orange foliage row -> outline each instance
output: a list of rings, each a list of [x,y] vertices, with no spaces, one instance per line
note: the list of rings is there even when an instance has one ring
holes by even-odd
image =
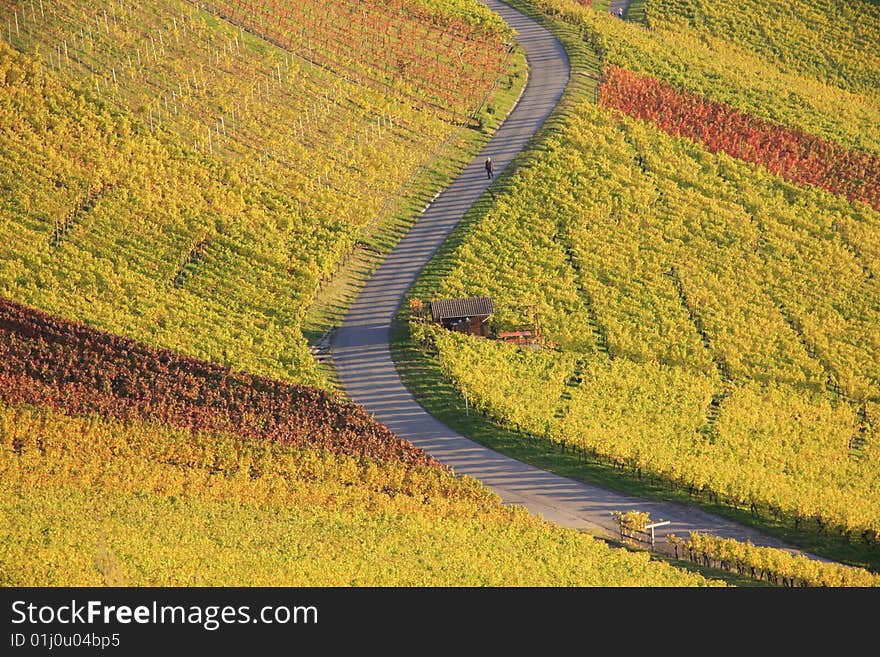
[[[478,29],[459,17],[426,11],[417,4],[399,1],[371,0],[355,3],[308,0],[292,3],[275,0],[218,0],[210,5],[223,16],[235,23],[243,25],[286,48],[302,53],[326,66],[360,78],[365,74],[371,79],[403,81],[414,88],[419,97],[435,105],[466,115],[470,114],[504,70],[507,58],[502,36],[492,30]]]
[[[618,110],[632,117],[652,122],[669,134],[688,138],[699,142],[712,152],[720,152],[765,167],[770,171],[794,183],[814,185],[856,201],[862,201],[880,210],[880,157],[842,146],[826,139],[755,117],[739,109],[679,89],[671,84],[612,65],[606,67],[600,93],[600,102],[603,106]]]
[[[399,438],[355,404],[339,400],[322,390],[239,372],[214,364],[143,344],[46,314],[0,297],[0,399],[10,404],[47,405],[73,415],[97,414],[123,420],[146,419],[198,431],[224,431],[247,438],[322,449],[379,460],[442,467],[422,450]]]

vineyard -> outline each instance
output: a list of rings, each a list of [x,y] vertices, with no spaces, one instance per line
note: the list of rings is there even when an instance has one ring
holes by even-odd
[[[832,141],[848,149],[855,149],[876,155],[880,154],[880,106],[877,101],[876,90],[846,90],[830,83],[826,76],[813,77],[784,69],[751,50],[737,47],[722,36],[712,37],[680,24],[659,23],[648,29],[584,7],[576,0],[530,0],[537,8],[576,30],[584,43],[598,54],[604,65],[615,65],[640,75],[649,76],[673,85],[678,89],[725,104],[760,119]],[[837,43],[847,43],[848,38],[835,41],[835,34],[823,34],[819,54],[837,48]],[[787,24],[799,25],[796,14],[788,12]],[[858,65],[867,61],[864,53],[851,61]],[[867,2],[855,2],[850,7],[867,7]],[[647,11],[650,16],[653,0],[648,0]],[[759,17],[763,11],[756,8],[754,15]],[[863,26],[873,22],[865,16]],[[847,32],[856,29],[850,24],[846,25]],[[785,4],[774,0],[773,4],[779,6]]]
[[[422,193],[408,184],[422,170],[472,149],[486,135],[461,128],[482,103],[491,107],[493,90],[510,63],[507,33],[474,2],[458,2],[448,15],[438,6],[411,12],[392,6],[369,13],[395,34],[416,36],[443,51],[431,58],[410,39],[387,49],[375,38],[350,40],[346,57],[364,63],[364,71],[348,69],[340,61],[309,56],[342,37],[328,31],[348,2],[296,4],[327,29],[312,32],[307,45],[287,33],[288,41],[268,41],[254,20],[264,21],[281,7],[270,2],[226,3],[250,9],[233,23],[219,19],[220,3],[94,3],[77,0],[0,3],[0,81],[5,89],[0,104],[3,267],[0,271],[0,295],[159,346],[264,375],[329,386],[311,358],[299,327],[316,292],[359,243],[369,243],[409,194]],[[467,96],[454,109],[427,95],[431,83],[415,84],[426,67],[448,81],[444,94],[465,94],[452,81],[467,85]],[[387,58],[408,53],[411,75],[396,86],[383,78],[394,62]],[[492,59],[489,68],[480,69],[483,55]],[[457,54],[468,58],[466,76]]]
[[[0,278],[0,469],[3,585],[705,585],[716,583],[543,522],[505,506],[474,480],[460,478],[354,406],[318,389],[288,382],[324,383],[307,353],[299,327],[314,290],[393,205],[413,173],[444,149],[467,150],[476,142],[458,130],[488,98],[510,59],[507,28],[473,2],[377,3],[351,14],[351,3],[299,3],[293,11],[274,3],[93,3],[44,1],[2,4],[5,33],[0,48],[3,265]]]
[[[358,406],[337,400],[325,391],[234,372],[226,368],[162,350],[151,349],[126,339],[60,320],[0,299],[0,395],[5,403],[43,405],[79,415],[97,414],[122,420],[141,419],[163,422],[193,431],[226,431],[248,439],[325,449],[380,460],[396,460],[406,463],[440,466],[423,452],[395,437],[388,429],[374,421]]]
[[[528,322],[521,309],[534,305],[551,348],[532,351],[411,324],[417,343],[431,346],[441,374],[497,424],[609,468],[690,495],[692,499],[744,510],[756,518],[860,545],[875,555],[880,531],[877,497],[880,490],[880,356],[877,271],[880,215],[877,210],[877,106],[868,93],[836,89],[824,81],[785,72],[755,54],[676,24],[674,28],[653,21],[648,30],[566,0],[536,0],[535,5],[553,19],[576,27],[580,38],[600,55],[605,75],[599,94],[572,106],[560,127],[545,139],[540,153],[509,178],[493,202],[468,214],[453,247],[431,265],[411,295],[422,299],[487,295],[494,299],[493,330],[508,330]],[[768,160],[787,166],[791,181],[774,174]],[[635,120],[604,105],[650,121]]]
[[[240,439],[224,432],[196,433],[153,422],[70,416],[51,409],[0,405],[0,539],[4,547],[0,561],[0,584],[7,586],[122,586],[271,585],[307,586],[556,585],[704,586],[718,583],[625,550],[614,550],[585,534],[552,526],[514,508],[505,507],[477,481],[453,477],[439,468],[371,461],[324,451]]]
[[[309,59],[379,88],[401,91],[422,104],[461,119],[468,119],[496,80],[504,71],[509,30],[496,16],[481,6],[473,5],[465,15],[449,17],[428,5],[401,1],[356,3],[305,1],[290,6],[286,3],[241,0],[204,3],[208,10],[250,30],[290,51],[308,53]],[[351,44],[360,44],[366,55],[353,56]]]
[[[871,204],[876,209],[880,209],[880,156],[841,148],[832,142],[801,132],[793,131],[750,116],[736,109],[679,91],[673,86],[649,77],[639,76],[615,66],[607,67],[599,101],[603,106],[619,110],[632,117],[652,122],[668,133],[702,142],[710,152],[722,151],[731,156],[766,167],[772,172],[796,183],[816,185],[834,193]]]
[[[880,576],[865,569],[811,558],[801,553],[773,547],[756,546],[749,541],[738,541],[692,530],[686,540],[669,533],[666,538],[667,549],[677,558],[684,559],[713,568],[731,572],[759,581],[765,581],[777,586],[795,587],[880,587]],[[615,511],[614,515],[622,540],[635,545],[643,539],[651,522],[650,513],[632,510],[627,512]]]
[[[489,414],[532,434],[576,445],[621,467],[652,473],[694,492],[708,491],[734,504],[819,521],[873,541],[880,526],[875,500],[880,473],[876,439],[879,347],[877,342],[876,285],[834,224],[835,215],[856,223],[839,198],[808,190],[782,189],[772,177],[730,158],[710,154],[637,122],[622,121],[587,103],[543,158],[512,180],[507,195],[480,220],[455,254],[456,262],[438,290],[438,296],[488,295],[509,308],[525,301],[537,304],[546,334],[562,348],[515,356],[509,346],[448,334],[433,336],[444,372]],[[558,276],[572,280],[580,298],[566,306],[552,293]],[[824,208],[826,225],[806,224],[805,207]],[[862,208],[875,232],[880,221],[874,212]],[[554,327],[578,327],[576,340]],[[543,269],[549,252],[560,265]],[[507,316],[499,312],[496,322],[502,330]],[[534,234],[536,247],[523,247]]]
[[[508,26],[477,0],[228,0],[188,1],[0,0],[0,586],[720,586],[722,582],[545,522],[452,470],[332,391],[331,376],[312,356],[302,330],[315,299],[355,252],[383,255],[434,192],[483,146],[523,85],[525,61]],[[540,318],[542,344],[525,347],[463,335],[414,320],[409,333],[471,408],[519,437],[653,487],[857,547],[872,566],[880,562],[880,110],[877,100],[880,18],[875,5],[769,1],[648,0],[646,26],[619,19],[587,0],[528,0],[546,20],[573,32],[598,66],[579,71],[536,156],[515,163],[470,212],[410,295],[420,298],[492,296],[491,330],[514,330]],[[783,586],[878,586],[876,574],[696,533],[668,542],[677,558]]]
[[[579,532],[557,528],[515,508],[506,507],[475,479],[456,477],[422,451],[397,438],[354,404],[337,400],[324,391],[250,375],[115,336],[4,300],[0,309],[0,529],[0,583],[6,586],[149,585],[185,586],[274,585],[309,586],[390,585],[567,585],[698,586],[718,584],[639,555],[613,549]],[[537,568],[533,558],[536,550],[544,556]]]
[[[860,568],[853,568],[834,563],[825,563],[776,549],[755,546],[751,544],[694,532],[684,541],[670,534],[670,542],[676,555],[709,566],[738,572],[759,580],[771,582],[777,585],[793,587],[875,587],[880,586],[880,576]]]
[[[751,50],[777,64],[780,68],[810,75],[849,90],[875,94],[880,86],[880,58],[876,46],[880,41],[880,8],[874,3],[864,0],[842,3],[831,0],[711,0],[650,0],[649,24],[673,28],[682,23],[701,35],[724,40],[744,49]]]

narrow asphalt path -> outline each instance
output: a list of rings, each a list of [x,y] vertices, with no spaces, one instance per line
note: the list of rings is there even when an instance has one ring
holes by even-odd
[[[519,103],[484,150],[471,162],[453,183],[436,198],[394,250],[386,258],[355,300],[333,341],[332,356],[342,384],[349,395],[401,437],[426,450],[455,471],[479,479],[499,495],[505,503],[521,505],[555,523],[609,537],[617,537],[616,526],[611,515],[613,511],[635,509],[649,512],[653,521],[670,520],[670,524],[657,530],[658,541],[663,542],[668,532],[683,536],[692,531],[703,531],[765,545],[785,547],[781,542],[687,505],[647,501],[549,473],[500,454],[459,435],[426,412],[402,384],[390,355],[390,326],[408,288],[458,222],[489,184],[483,164],[489,154],[495,162],[497,177],[545,121],[561,97],[570,75],[568,57],[559,42],[543,27],[497,0],[483,0],[486,5],[501,15],[518,32],[517,41],[525,50],[530,67],[529,81]]]

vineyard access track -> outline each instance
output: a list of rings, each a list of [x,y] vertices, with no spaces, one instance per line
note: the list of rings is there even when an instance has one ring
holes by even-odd
[[[529,79],[521,99],[487,146],[429,206],[408,233],[385,259],[353,303],[332,343],[332,358],[342,384],[348,395],[401,437],[422,448],[458,473],[479,479],[507,503],[521,505],[549,521],[611,539],[619,536],[612,512],[635,509],[649,512],[652,520],[670,520],[670,524],[656,530],[658,545],[664,544],[667,533],[685,536],[693,530],[785,549],[791,549],[775,538],[687,505],[641,499],[550,473],[490,450],[458,434],[426,412],[401,381],[391,357],[389,340],[392,323],[408,289],[466,212],[490,184],[482,165],[488,155],[496,162],[496,176],[504,170],[546,120],[562,96],[570,75],[569,59],[560,43],[538,23],[497,0],[483,0],[483,4],[499,14],[517,31],[517,41],[525,51],[529,65]]]

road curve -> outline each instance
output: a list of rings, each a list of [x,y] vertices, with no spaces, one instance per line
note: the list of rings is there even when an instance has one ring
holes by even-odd
[[[597,535],[617,537],[612,511],[634,509],[650,512],[652,520],[670,520],[670,524],[656,530],[660,541],[670,532],[682,536],[693,530],[779,547],[787,547],[779,541],[748,528],[685,505],[644,500],[550,473],[500,454],[463,437],[426,412],[401,382],[390,355],[390,326],[408,288],[470,207],[490,184],[482,164],[488,154],[495,160],[497,177],[545,121],[561,97],[571,73],[568,58],[560,43],[543,27],[498,0],[483,0],[484,4],[502,16],[517,32],[517,41],[524,48],[531,72],[522,98],[488,145],[436,199],[432,202],[401,242],[385,259],[353,303],[332,342],[332,358],[342,384],[351,399],[360,404],[401,437],[426,450],[455,471],[479,479],[502,498],[505,503],[526,506],[528,510],[562,526],[586,530]]]

